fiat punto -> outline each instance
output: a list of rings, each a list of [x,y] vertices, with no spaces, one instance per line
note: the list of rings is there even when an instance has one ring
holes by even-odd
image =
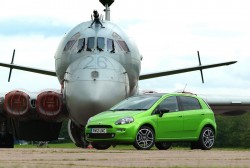
[[[91,142],[92,146],[97,149],[108,149],[111,145],[126,144],[132,144],[137,150],[147,150],[155,145],[160,150],[164,150],[170,148],[172,142],[186,141],[191,142],[191,148],[193,149],[197,148],[205,150],[209,150],[213,147],[215,140],[216,128],[216,124],[213,112],[207,103],[201,98],[192,94],[174,93],[172,94],[147,94],[128,98],[119,103],[107,111],[98,114],[90,118],[86,126],[85,131],[87,141]]]

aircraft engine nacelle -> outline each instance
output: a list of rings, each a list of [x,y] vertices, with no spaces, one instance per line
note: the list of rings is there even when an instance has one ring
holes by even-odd
[[[6,111],[7,115],[14,118],[18,118],[20,119],[28,117],[30,109],[30,105],[29,100],[30,102],[30,96],[26,93],[22,91],[16,90],[10,92],[5,95],[4,106],[4,110]]]
[[[63,105],[63,98],[62,94],[59,93],[54,91],[47,91],[40,93],[37,97],[36,105],[36,109],[40,116],[42,118],[46,120],[57,120],[65,116],[64,114]]]

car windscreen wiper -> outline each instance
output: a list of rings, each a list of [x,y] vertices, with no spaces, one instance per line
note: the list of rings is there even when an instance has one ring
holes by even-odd
[[[134,109],[112,109],[111,112],[112,110],[115,111],[130,111]]]
[[[146,109],[113,109],[111,110],[109,111],[139,111],[148,110]]]

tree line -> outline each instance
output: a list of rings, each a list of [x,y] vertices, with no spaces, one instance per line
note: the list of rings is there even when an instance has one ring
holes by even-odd
[[[216,115],[217,131],[216,141],[215,146],[218,147],[235,147],[246,148],[250,148],[250,112],[237,116],[230,116]]]

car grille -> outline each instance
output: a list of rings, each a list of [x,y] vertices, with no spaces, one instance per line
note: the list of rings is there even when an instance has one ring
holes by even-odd
[[[89,125],[88,128],[112,128],[112,126],[110,125]]]
[[[89,138],[100,139],[108,139],[116,137],[115,136],[115,134],[113,133],[97,134],[93,133],[91,133],[87,134],[88,139]]]

